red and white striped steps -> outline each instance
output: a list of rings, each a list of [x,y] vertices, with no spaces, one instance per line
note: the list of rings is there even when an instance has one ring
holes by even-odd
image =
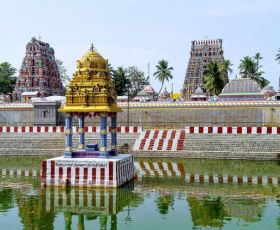
[[[185,130],[146,130],[141,133],[138,139],[136,139],[133,149],[135,151],[179,151],[183,150],[184,142],[185,138],[185,134],[231,134],[236,135],[241,134],[246,135],[244,134],[267,135],[275,135],[280,134],[280,127],[186,127]]]
[[[143,132],[142,132],[138,138],[136,140],[134,145],[133,150],[138,151],[178,151],[183,150],[183,144],[185,137],[185,131],[183,130],[147,130]]]

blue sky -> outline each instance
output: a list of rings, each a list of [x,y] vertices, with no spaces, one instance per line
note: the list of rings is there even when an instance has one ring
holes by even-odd
[[[257,52],[261,53],[264,58],[261,63],[266,77],[277,90],[278,88],[278,79],[280,75],[280,65],[276,63],[275,56],[280,45],[280,0],[236,0],[232,1],[220,0],[108,0],[0,0],[0,18],[1,22],[0,45],[0,62],[8,61],[19,70],[25,53],[25,45],[33,36],[38,37],[47,42],[55,49],[56,58],[61,59],[71,76],[76,67],[76,62],[89,48],[92,42],[103,57],[107,58],[114,67],[135,65],[147,73],[147,63],[151,63],[151,73],[155,72],[154,67],[160,59],[166,59],[174,69],[173,76],[174,91],[179,91],[182,87],[189,57],[191,41],[196,40],[219,38],[224,39],[224,54],[226,59],[230,59],[233,64],[234,73],[230,77],[234,78],[238,71],[239,60],[246,55],[253,55]],[[152,85],[158,90],[160,84],[151,78]],[[167,90],[171,89],[171,82],[166,84]]]

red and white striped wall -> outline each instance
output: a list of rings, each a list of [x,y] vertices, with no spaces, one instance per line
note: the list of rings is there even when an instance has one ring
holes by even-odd
[[[138,178],[154,176],[163,177],[180,177],[184,179],[188,183],[202,183],[225,184],[229,184],[233,183],[242,184],[248,184],[271,185],[276,185],[274,186],[280,185],[280,177],[275,176],[245,175],[241,176],[233,175],[224,175],[212,174],[203,173],[205,174],[193,173],[188,173],[185,169],[183,163],[171,162],[154,162],[136,161],[135,166]]]
[[[47,186],[51,185],[56,186],[63,186],[67,185],[69,186],[92,187],[117,187],[129,181],[134,177],[134,173],[133,156],[129,154],[122,154],[115,157],[110,157],[109,159],[95,158],[69,158],[59,157],[46,160],[42,161],[41,178],[41,183]]]
[[[64,126],[20,126],[16,127],[12,126],[0,126],[0,133],[63,133],[64,131]],[[142,131],[142,127],[140,126],[133,126],[129,127],[123,126],[121,126],[117,128],[117,132],[120,133],[141,133]],[[100,127],[98,126],[87,126],[89,127],[85,127],[85,132],[88,133],[99,133],[100,131]],[[73,127],[73,133],[77,133],[78,132],[78,128],[77,127]],[[108,127],[108,132],[112,129]]]
[[[183,150],[183,146],[185,137],[185,130],[144,130],[136,140],[132,150],[137,151],[178,151]]]
[[[280,134],[280,127],[186,127],[185,130],[186,134]]]

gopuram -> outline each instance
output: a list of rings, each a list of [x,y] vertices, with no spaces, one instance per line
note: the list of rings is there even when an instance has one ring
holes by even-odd
[[[55,59],[54,53],[54,49],[47,43],[40,41],[33,37],[30,42],[26,45],[26,53],[23,59],[21,68],[19,72],[19,77],[18,77],[13,95],[13,100],[20,100],[22,92],[34,92],[43,97],[47,96],[56,95],[63,95],[63,86]]]
[[[77,69],[69,83],[66,90],[66,104],[59,109],[59,112],[64,112],[66,115],[65,136],[66,134],[66,146],[64,156],[46,160],[42,162],[42,174],[41,172],[42,185],[46,186],[51,185],[57,186],[62,185],[70,186],[101,187],[117,187],[125,183],[134,177],[133,155],[129,154],[118,154],[117,147],[117,113],[122,111],[116,104],[116,96],[115,89],[108,71],[108,62],[96,51],[92,45],[90,49],[81,59],[77,61]],[[99,147],[97,143],[92,143],[86,144],[85,131],[85,117],[96,118],[100,119],[100,132],[101,144]],[[72,148],[72,123],[73,117],[77,117],[78,121],[79,142],[77,151]],[[107,135],[108,129],[111,134],[111,147],[108,149]],[[111,121],[111,128],[108,127],[108,117]]]
[[[190,95],[193,94],[198,87],[203,87],[203,74],[206,67],[210,62],[224,62],[223,51],[223,42],[221,38],[216,40],[193,41],[192,42],[190,56],[186,73],[184,82],[183,91],[184,97],[188,100],[190,100]],[[226,82],[228,82],[228,76],[224,76],[226,77]]]

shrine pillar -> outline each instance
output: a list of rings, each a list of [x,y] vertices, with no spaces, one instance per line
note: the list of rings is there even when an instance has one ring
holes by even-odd
[[[81,150],[85,149],[85,132],[84,127],[85,115],[86,114],[82,113],[78,116],[78,128],[79,140],[78,149]]]
[[[72,157],[72,113],[66,113],[65,129],[65,133],[66,137],[65,138],[66,144],[65,153],[65,157]]]
[[[107,113],[101,113],[100,116],[100,127],[101,143],[100,150],[102,153],[106,153],[107,155]]]
[[[111,120],[111,150],[114,150],[116,155],[117,155],[117,113],[112,113]]]

